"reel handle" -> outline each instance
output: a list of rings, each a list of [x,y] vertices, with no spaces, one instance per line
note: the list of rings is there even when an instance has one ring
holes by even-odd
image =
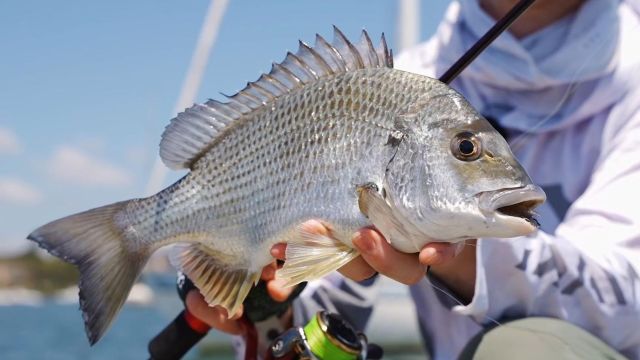
[[[173,321],[169,324],[155,337],[149,342],[148,349],[150,356],[150,360],[173,360],[182,358],[187,352],[207,334],[209,330],[209,326],[195,317],[185,309],[179,313]]]

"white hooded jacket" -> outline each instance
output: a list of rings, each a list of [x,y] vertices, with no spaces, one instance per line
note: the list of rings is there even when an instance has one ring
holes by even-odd
[[[411,288],[424,337],[435,359],[455,359],[470,338],[495,319],[504,320],[529,316],[547,316],[566,320],[590,332],[630,358],[640,358],[640,134],[640,7],[633,1],[587,0],[578,12],[536,33],[519,40],[505,33],[452,83],[483,115],[494,118],[505,129],[514,152],[535,183],[546,189],[549,200],[539,210],[542,230],[528,237],[509,239],[482,239],[478,240],[475,294],[468,306],[456,304],[432,287],[427,279]],[[479,6],[476,0],[463,0],[451,4],[435,36],[429,41],[396,57],[395,68],[434,77],[439,76],[495,22]]]

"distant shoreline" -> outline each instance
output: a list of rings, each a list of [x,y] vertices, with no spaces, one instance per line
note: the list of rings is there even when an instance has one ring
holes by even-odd
[[[0,259],[0,290],[5,289],[18,289],[33,290],[38,292],[45,296],[52,295],[59,291],[74,285],[78,283],[79,274],[75,267],[56,258],[47,256],[41,256],[35,248],[21,255],[11,258]]]

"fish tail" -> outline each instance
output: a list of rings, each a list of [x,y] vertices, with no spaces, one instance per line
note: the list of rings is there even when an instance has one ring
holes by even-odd
[[[137,249],[129,244],[123,226],[119,226],[118,215],[126,206],[129,201],[125,201],[97,208],[63,218],[47,224],[35,230],[28,237],[53,255],[77,266],[80,272],[79,299],[85,325],[85,330],[91,345],[95,344],[109,327],[125,301],[133,285],[150,255],[149,251],[143,248]]]

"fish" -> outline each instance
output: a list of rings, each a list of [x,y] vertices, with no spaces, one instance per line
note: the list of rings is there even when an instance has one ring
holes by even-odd
[[[351,242],[351,234],[361,227],[374,225],[396,250],[415,254],[429,241],[457,242],[478,237],[517,237],[537,230],[534,208],[545,200],[544,192],[535,185],[510,150],[508,143],[458,92],[434,78],[393,69],[393,56],[383,36],[376,48],[364,29],[359,42],[352,44],[336,26],[331,43],[318,34],[313,47],[301,41],[296,53],[289,52],[281,63],[273,63],[271,70],[224,101],[212,100],[191,106],[171,120],[160,140],[160,157],[169,168],[189,170],[185,176],[153,196],[118,202],[65,217],[38,228],[27,237],[52,254],[79,267],[79,299],[89,343],[95,344],[109,328],[150,256],[163,246],[174,245],[171,262],[191,279],[211,306],[220,305],[233,315],[259,279],[262,268],[273,262],[269,249],[276,243],[287,242],[286,261],[276,275],[292,285],[321,277],[359,256]],[[322,235],[306,232],[300,224],[312,219],[322,222],[329,231]]]

